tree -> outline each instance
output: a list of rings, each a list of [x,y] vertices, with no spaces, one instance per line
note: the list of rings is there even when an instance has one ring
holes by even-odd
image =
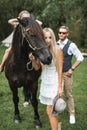
[[[36,19],[38,19],[42,21],[43,23],[43,27],[49,26],[50,27],[53,29],[56,35],[57,40],[58,39],[57,34],[59,26],[64,25],[65,25],[69,26],[70,30],[70,36],[71,40],[75,41],[79,46],[87,46],[87,39],[85,34],[87,33],[87,9],[86,4],[87,6],[87,0],[74,0],[76,1],[68,0],[21,0],[20,2],[17,0],[0,0],[0,37],[1,35],[0,40],[5,38],[10,32],[11,34],[12,28],[11,26],[8,26],[8,19],[12,18],[13,17],[17,17],[19,12],[26,9],[27,10],[35,15]]]

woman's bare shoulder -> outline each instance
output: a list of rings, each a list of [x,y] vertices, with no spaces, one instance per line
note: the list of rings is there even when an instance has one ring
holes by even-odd
[[[62,49],[61,50],[60,46],[56,45],[56,50],[61,51]]]

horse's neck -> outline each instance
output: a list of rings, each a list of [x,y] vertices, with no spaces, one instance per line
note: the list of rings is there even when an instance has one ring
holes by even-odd
[[[21,28],[18,24],[14,31],[12,45],[12,49],[15,55],[17,52],[17,55],[21,54],[21,50],[22,42],[23,38]]]
[[[14,56],[18,58],[22,58],[28,60],[28,55],[30,51],[31,53],[31,50],[29,50],[29,47],[27,43],[22,34],[21,26],[19,25],[18,24],[14,31],[13,39],[12,44],[12,50],[14,54]]]
[[[21,28],[18,24],[14,30],[13,38],[12,43],[12,48],[14,49],[18,49],[16,48],[20,47],[20,43],[22,40],[22,35]]]

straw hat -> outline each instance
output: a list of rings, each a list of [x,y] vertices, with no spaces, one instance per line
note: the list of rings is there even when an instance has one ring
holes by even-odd
[[[66,107],[66,103],[63,98],[60,97],[59,99],[58,96],[56,96],[53,101],[52,114],[54,116],[56,116],[60,113],[64,111]]]

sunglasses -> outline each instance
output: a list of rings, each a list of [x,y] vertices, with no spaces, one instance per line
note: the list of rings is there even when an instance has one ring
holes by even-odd
[[[64,35],[68,32],[59,32],[59,34],[64,34]]]

